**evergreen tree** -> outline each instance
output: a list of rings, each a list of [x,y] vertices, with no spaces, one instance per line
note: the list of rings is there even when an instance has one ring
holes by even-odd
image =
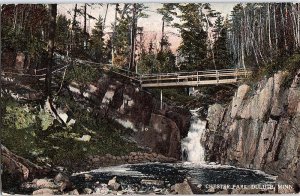
[[[69,37],[70,33],[69,30],[69,26],[71,23],[71,21],[67,19],[65,15],[59,15],[57,19],[56,38],[56,49],[59,50],[64,53],[65,52],[67,51],[69,42]]]
[[[216,38],[214,45],[214,62],[217,69],[233,68],[232,67],[231,57],[228,51],[227,46],[228,41],[227,40],[227,21],[226,19],[224,23],[223,20],[224,19],[220,16],[219,16],[216,21],[215,24],[215,31],[216,35],[215,40]]]
[[[107,58],[105,55],[105,45],[103,35],[104,37],[103,28],[103,21],[101,16],[99,16],[99,18],[93,30],[92,29],[92,34],[90,40],[90,52],[92,59],[96,61],[97,62],[104,62]]]
[[[170,24],[173,20],[173,19],[170,15],[174,9],[176,5],[177,4],[171,3],[166,3],[168,4],[163,4],[163,7],[158,9],[157,10],[158,13],[162,15],[162,28],[160,45],[160,49],[161,53],[163,51],[165,46],[167,46],[168,42],[167,37],[165,34],[165,30],[164,32],[165,26],[171,25]]]
[[[174,65],[175,67],[175,61],[176,57],[175,56],[170,49],[171,48],[168,48],[162,51],[159,51],[157,55],[157,59],[159,63],[158,66],[158,71],[162,73],[171,72],[172,72],[176,71]]]
[[[179,28],[181,34],[182,42],[178,49],[180,54],[185,57],[185,61],[183,65],[185,70],[204,69],[203,65],[205,62],[207,55],[207,33],[205,30],[204,23],[203,23],[205,19],[202,10],[202,4],[196,4],[193,3],[189,4],[180,4],[178,7],[181,13],[182,13],[179,17],[183,24],[176,23],[175,26]]]
[[[48,39],[48,31],[49,15],[47,10],[46,5],[36,4],[3,4],[1,8],[2,9],[1,24],[1,47],[3,51],[7,50],[11,51],[15,53],[19,51],[26,53],[26,61],[28,65],[37,65],[42,58],[41,51],[46,52],[47,48],[46,40]]]
[[[211,64],[208,61],[210,56],[211,50],[211,45],[212,41],[209,40],[208,35],[209,28],[213,26],[211,19],[215,16],[215,12],[211,9],[210,4],[206,3],[205,4],[197,3],[182,3],[180,4],[170,4],[168,7],[167,4],[159,11],[168,22],[174,27],[178,28],[181,35],[182,41],[179,47],[178,51],[180,56],[184,58],[184,61],[180,62],[180,66],[182,70],[194,70],[196,69],[201,70],[206,69],[206,66]],[[176,22],[175,17],[181,21],[180,23]]]
[[[217,14],[216,12],[217,16],[215,23],[213,33],[214,31],[214,39],[218,39],[221,33],[221,31],[224,27],[224,19],[219,11]]]
[[[132,48],[133,41],[136,41],[137,29],[138,29],[136,25],[139,18],[144,18],[149,16],[144,13],[144,11],[147,7],[143,4],[124,4],[123,10],[118,8],[117,11],[119,16],[116,20],[115,32],[114,33],[113,44],[115,52],[115,56],[116,54],[114,65],[115,63],[118,67],[119,66],[129,65],[130,57],[130,55]],[[133,51],[134,56],[135,55],[135,51]]]
[[[130,19],[128,18],[124,18],[122,19],[118,19],[118,24],[116,25],[115,34],[113,41],[113,45],[115,50],[116,57],[115,55],[115,60],[114,64],[118,65],[119,66],[123,66],[129,62],[130,48],[130,28],[129,30]]]

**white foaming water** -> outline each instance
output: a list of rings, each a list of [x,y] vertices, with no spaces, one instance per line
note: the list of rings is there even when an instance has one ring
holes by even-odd
[[[129,164],[123,164],[125,165],[113,166],[105,167],[101,167],[97,169],[85,172],[83,172],[73,173],[72,176],[74,176],[89,173],[108,173],[112,175],[119,176],[126,176],[137,177],[141,177],[145,176],[144,174],[138,171],[132,170],[129,166]],[[131,164],[134,165],[139,165],[137,164]]]
[[[192,115],[191,122],[191,124],[187,137],[183,139],[181,143],[183,160],[188,161],[194,163],[205,163],[204,159],[205,157],[204,148],[201,143],[201,139],[205,131],[206,123],[206,121],[203,121],[198,118],[197,112],[199,109],[197,110],[192,110],[190,111]]]

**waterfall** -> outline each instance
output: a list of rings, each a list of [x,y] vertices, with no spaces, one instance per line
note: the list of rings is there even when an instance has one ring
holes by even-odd
[[[189,131],[187,137],[183,139],[181,143],[182,151],[182,158],[184,161],[188,161],[194,163],[203,163],[205,157],[204,148],[200,142],[203,135],[205,131],[206,123],[206,121],[200,120],[197,113],[198,110],[191,110],[192,117],[191,119],[191,123]]]

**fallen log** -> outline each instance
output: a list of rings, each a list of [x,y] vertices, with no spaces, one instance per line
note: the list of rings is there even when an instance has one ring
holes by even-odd
[[[51,169],[49,168],[39,166],[26,159],[15,154],[8,150],[5,146],[1,145],[1,158],[3,170],[3,172],[9,175],[13,176],[19,180],[22,181],[35,178],[35,177],[45,175],[51,171]]]

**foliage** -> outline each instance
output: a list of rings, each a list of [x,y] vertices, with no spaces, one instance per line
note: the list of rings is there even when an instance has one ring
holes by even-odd
[[[139,150],[135,144],[124,141],[121,137],[122,127],[110,121],[99,118],[92,112],[88,112],[85,108],[80,108],[80,103],[76,102],[70,97],[61,97],[56,98],[56,104],[62,107],[66,105],[70,108],[70,114],[72,118],[76,119],[76,123],[71,127],[64,127],[56,121],[52,122],[47,113],[39,110],[40,106],[33,103],[29,104],[23,104],[7,99],[1,101],[5,106],[1,104],[4,110],[4,123],[1,132],[1,140],[4,145],[17,154],[32,161],[42,164],[60,165],[72,169],[78,169],[77,166],[85,163],[86,158],[91,155],[104,155],[108,153],[115,155],[125,155],[130,152]],[[91,135],[92,139],[88,142],[80,141],[76,139],[86,134]],[[44,123],[39,123],[43,121],[44,119]]]
[[[41,109],[39,113],[38,114],[38,118],[39,118],[41,122],[40,121],[41,129],[43,130],[47,130],[52,124],[53,126],[53,123],[54,119],[52,115],[44,110]]]
[[[35,124],[36,120],[35,115],[33,115],[29,112],[30,110],[27,105],[25,105],[22,107],[21,108],[18,104],[14,103],[15,104],[8,105],[6,106],[5,111],[6,114],[3,119],[3,123],[10,128],[23,129],[27,128]]]
[[[67,19],[65,15],[59,15],[57,18],[56,35],[56,49],[64,53],[65,53],[65,51],[69,50],[68,46],[69,42],[69,38],[70,34],[69,27],[71,23],[72,22],[68,19]]]
[[[157,68],[159,63],[157,59],[156,58],[154,53],[151,53],[147,54],[145,53],[141,55],[141,59],[139,60],[137,65],[138,67],[138,73],[145,74],[154,73],[158,71]]]
[[[67,70],[66,75],[66,81],[70,81],[68,82],[75,81],[84,84],[85,84],[97,81],[97,79],[99,79],[101,72],[100,68],[98,68],[94,66],[78,65],[80,66],[74,66]]]
[[[294,32],[299,32],[299,20],[297,20],[299,13],[295,10],[299,9],[299,4],[295,3],[249,3],[245,4],[238,4],[233,8],[228,36],[229,41],[228,44],[228,48],[233,57],[233,60],[235,64],[241,67],[257,67],[266,66],[279,57],[290,56],[300,47],[300,35]]]
[[[130,18],[126,18],[122,19],[118,19],[118,24],[116,27],[115,32],[116,30],[115,35],[113,41],[114,48],[116,49],[115,53],[119,56],[123,56],[124,58],[130,54],[130,50],[129,45],[130,45],[129,41],[130,35],[129,29],[128,27],[130,23]]]
[[[168,50],[165,50],[158,52],[157,57],[158,63],[159,61],[158,71],[162,73],[171,72],[175,70],[175,56],[170,49],[166,49]]]
[[[16,52],[20,51],[26,53],[28,58],[27,61],[31,61],[33,64],[39,61],[40,52],[46,50],[46,42],[47,36],[48,14],[47,10],[45,5],[37,4],[6,4],[1,7],[2,11],[1,18],[1,46],[2,50],[7,49],[11,49]]]
[[[275,61],[264,66],[262,66],[258,69],[253,70],[255,74],[251,74],[253,75],[245,82],[248,84],[254,89],[256,84],[261,80],[264,78],[268,78],[273,77],[273,75],[279,71],[284,71],[288,72],[283,82],[283,86],[285,87],[289,87],[295,75],[299,69],[300,59],[300,54],[295,54],[290,57],[279,58]]]
[[[157,11],[162,14],[167,23],[178,29],[181,35],[182,41],[178,49],[179,56],[183,57],[183,61],[179,62],[181,70],[185,70],[192,71],[196,69],[202,70],[208,68],[205,66],[210,64],[208,62],[211,51],[208,49],[211,44],[208,35],[208,29],[213,26],[211,19],[215,17],[215,12],[210,8],[210,4],[204,3],[182,3],[178,4],[164,4],[162,8]],[[176,21],[180,20],[180,23]]]
[[[169,26],[174,19],[172,16],[173,15],[178,14],[174,11],[177,4],[173,3],[164,3],[162,8],[157,9],[157,12],[163,16],[163,19]]]
[[[186,5],[179,5],[179,10],[183,13],[180,17],[181,21],[185,21],[181,24],[177,23],[174,25],[179,28],[181,33],[182,41],[181,46],[180,44],[179,49],[180,54],[186,58],[184,65],[186,70],[193,70],[199,66],[201,66],[206,58],[207,54],[207,33],[204,29],[204,25],[203,23],[204,17],[200,10],[203,6],[200,4],[188,4]]]
[[[99,18],[93,30],[92,29],[92,34],[90,40],[90,51],[91,57],[94,61],[98,62],[107,63],[108,61],[108,56],[107,56],[110,52],[108,47],[104,41],[103,35],[104,37],[103,26],[103,21],[100,15]]]
[[[7,98],[1,98],[1,108],[3,112],[3,125],[1,131],[1,140],[3,145],[4,145],[14,152],[21,156],[31,158],[34,153],[32,152],[38,149],[36,143],[36,133],[38,129],[37,121],[36,117],[35,108],[27,104],[25,105],[17,103],[17,102]]]
[[[214,56],[213,62],[214,62],[217,69],[220,69],[233,68],[232,65],[232,57],[229,52],[227,47],[228,41],[227,35],[228,31],[228,21],[226,20],[224,21],[222,16],[220,15],[219,15],[215,23],[215,36],[216,34],[214,46],[213,48]]]
[[[131,30],[134,36],[135,35],[137,34],[137,27],[136,25],[139,19],[148,17],[148,15],[143,11],[148,8],[143,4],[137,3],[133,4],[124,4],[123,10],[117,7],[116,6],[116,11],[119,13],[120,17],[116,18],[116,22],[115,29],[113,34],[112,43],[114,47],[115,51],[115,54],[118,59],[115,59],[114,65],[115,64],[122,66],[129,64],[129,58],[131,50],[130,45],[131,47]],[[133,38],[136,40],[136,37]],[[122,62],[122,64],[118,63]]]

